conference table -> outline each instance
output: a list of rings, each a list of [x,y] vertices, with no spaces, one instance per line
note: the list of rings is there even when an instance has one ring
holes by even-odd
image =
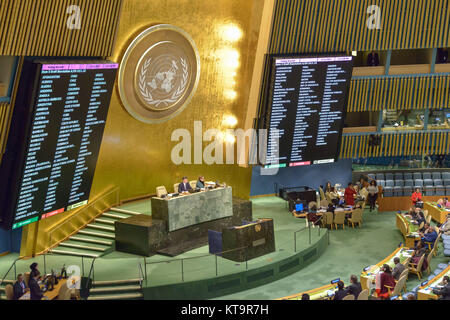
[[[411,222],[411,218],[407,217],[401,213],[397,213],[396,216],[396,225],[402,234],[405,240],[405,246],[409,248],[411,248],[415,246],[415,242],[421,239],[419,232],[419,226]]]
[[[59,280],[58,284],[55,285],[53,290],[44,292],[44,298],[43,296],[42,300],[48,299],[46,300],[53,300],[57,298],[61,287],[64,285],[66,285],[67,281],[66,279],[63,279]],[[23,295],[18,299],[21,300],[30,300],[30,293],[29,291]],[[43,285],[41,285],[41,289],[43,289]]]
[[[434,202],[424,202],[424,210],[428,210],[428,213],[431,215],[432,219],[438,223],[444,223],[448,214],[450,214],[450,209],[440,208],[436,205],[438,204]]]
[[[420,300],[429,300],[431,299],[436,300],[438,299],[438,295],[434,294],[432,291],[435,287],[441,284],[444,276],[450,276],[450,265],[439,274],[430,280],[420,287],[417,293],[417,299]]]
[[[310,300],[330,300],[333,298],[334,294],[337,289],[337,283],[339,280],[338,278],[331,283],[318,288],[303,292],[277,299],[275,300],[301,300],[303,294],[307,294],[310,296]]]
[[[334,210],[335,214],[336,212],[345,211],[346,215],[346,217],[351,217],[352,214],[355,209],[354,208],[350,206],[347,206],[343,208],[338,208]],[[327,212],[327,209],[323,208],[320,208],[316,213],[317,216],[321,216]],[[296,217],[301,218],[306,218],[307,214],[308,213],[301,213],[299,214],[295,214]]]
[[[167,226],[167,231],[171,232],[177,230],[190,226],[213,220],[229,217],[233,215],[232,189],[229,185],[225,187],[219,187],[209,190],[185,194],[181,194],[176,197],[167,197],[163,198],[151,197],[151,206],[152,218],[165,221]]]
[[[384,259],[376,264],[371,266],[366,267],[360,276],[360,280],[363,291],[365,289],[369,290],[375,287],[374,283],[377,275],[380,271],[383,265],[386,264],[393,268],[395,265],[393,260],[397,257],[399,258],[401,263],[408,267],[407,265],[409,261],[412,256],[414,250],[409,249],[402,245]]]

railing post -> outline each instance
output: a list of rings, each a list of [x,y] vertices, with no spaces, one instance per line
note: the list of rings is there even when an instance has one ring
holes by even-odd
[[[17,279],[17,274],[16,265],[16,261],[14,261],[14,275],[15,273],[14,279]]]
[[[248,270],[248,261],[246,259],[245,263],[246,261],[246,270]]]
[[[183,264],[184,259],[181,259],[181,264],[182,278],[182,282],[184,282],[184,262]]]
[[[82,274],[84,278],[84,258],[85,257],[81,256],[82,264]]]
[[[296,252],[296,232],[294,232],[294,252]]]
[[[144,257],[144,265],[145,279],[146,287],[147,285],[147,271],[146,264],[147,266],[146,261],[146,257]]]
[[[311,226],[312,225],[308,224],[308,228],[309,238],[309,244],[311,244]]]
[[[218,263],[217,254],[215,254],[215,258],[216,270],[216,278],[218,275]]]
[[[44,256],[44,273],[47,274],[46,265],[46,254],[42,255]]]

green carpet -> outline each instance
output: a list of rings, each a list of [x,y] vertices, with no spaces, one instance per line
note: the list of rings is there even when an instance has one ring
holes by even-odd
[[[325,253],[303,270],[279,280],[263,286],[233,294],[220,297],[215,299],[252,299],[259,300],[279,298],[319,287],[328,284],[332,279],[341,278],[345,284],[349,284],[350,275],[354,274],[359,276],[364,267],[378,263],[394,251],[403,239],[401,233],[396,229],[395,212],[370,212],[366,210],[363,216],[364,222],[361,228],[347,228],[343,230],[332,230],[330,234],[330,244]],[[439,263],[447,263],[449,258],[443,256],[442,243],[437,257],[433,258],[431,265],[432,272]],[[415,275],[410,275],[407,284],[407,288],[411,289],[421,282]],[[254,203],[260,200],[256,199]]]
[[[394,212],[370,213],[366,210],[362,227],[334,230],[330,231],[330,244],[323,255],[303,269],[280,280],[252,289],[221,297],[217,299],[273,299],[316,288],[329,283],[330,280],[340,277],[347,285],[351,274],[359,275],[364,267],[377,263],[393,252],[403,239],[396,227]],[[287,210],[286,202],[276,197],[266,197],[253,200],[253,218],[273,218],[275,227],[276,252],[249,261],[248,265],[218,258],[218,275],[227,274],[254,268],[271,261],[292,255],[294,248],[293,232],[306,226],[304,220],[292,217]],[[147,266],[149,287],[181,281],[181,267],[185,273],[184,280],[189,281],[216,276],[215,256],[196,258],[208,253],[208,245],[179,255],[177,259],[185,258],[195,258],[183,261],[183,266],[172,258],[157,255],[147,258],[147,262],[159,262]],[[120,252],[113,252],[95,260],[95,280],[112,280],[136,278],[140,275],[139,262],[144,270],[142,257]],[[90,270],[92,259],[82,259],[77,257],[49,255],[45,259],[41,256],[28,260],[22,260],[17,263],[17,273],[28,271],[30,264],[35,261],[39,263],[41,272],[45,267],[48,273],[52,268],[58,271],[63,264],[79,266],[82,273],[87,276]],[[150,199],[124,204],[121,208],[151,215]],[[4,275],[18,254],[10,254],[0,258],[0,278]],[[308,247],[309,243],[308,229],[298,233],[297,250]],[[441,244],[437,256],[432,261],[432,271],[440,262],[448,262],[449,258],[443,257]],[[409,290],[420,282],[415,275],[410,275],[407,285]],[[314,228],[311,233],[311,242],[319,240],[319,228]],[[6,278],[11,279],[15,276],[12,270]]]

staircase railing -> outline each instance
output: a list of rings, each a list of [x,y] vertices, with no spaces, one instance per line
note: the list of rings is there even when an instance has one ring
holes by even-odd
[[[94,279],[95,275],[94,266],[96,259],[97,258],[93,258],[93,260],[91,264],[90,270],[87,279],[85,289],[90,289],[89,283],[90,284],[89,280],[92,279],[91,285],[92,284],[94,283]]]
[[[77,233],[82,229],[88,224],[91,223],[100,216],[106,211],[120,203],[120,187],[115,187],[115,188],[104,194],[99,197],[77,211],[73,213],[70,217],[54,227],[47,230],[48,236],[49,241],[47,246],[44,251],[37,254],[45,253],[57,246],[62,242],[66,240],[73,235]],[[53,243],[54,233],[61,230],[65,226],[69,223],[73,222],[75,218],[79,219],[83,219],[83,215],[87,212],[97,204],[101,202],[107,197],[114,193],[116,194],[115,201],[113,204],[106,206],[103,210],[99,210],[94,216],[87,217],[88,221],[84,223],[79,227],[74,230],[60,240],[58,240]]]
[[[14,268],[14,279],[18,278],[17,277],[17,273],[16,266],[17,261],[20,260],[20,256],[19,258],[16,258],[3,277],[0,283],[0,286],[3,285],[5,280],[12,268]]]

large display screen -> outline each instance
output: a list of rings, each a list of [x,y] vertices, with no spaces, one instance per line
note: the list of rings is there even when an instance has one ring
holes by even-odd
[[[105,61],[27,61],[24,65],[7,146],[0,170],[2,177],[6,177],[2,192],[1,224],[3,228],[16,228],[87,204],[103,134],[118,64]]]
[[[335,56],[298,57],[272,57],[271,85],[269,95],[269,106],[264,116],[264,128],[268,130],[265,167],[281,167],[305,165],[327,163],[337,161],[344,120],[349,84],[352,72],[352,56],[342,55]]]

